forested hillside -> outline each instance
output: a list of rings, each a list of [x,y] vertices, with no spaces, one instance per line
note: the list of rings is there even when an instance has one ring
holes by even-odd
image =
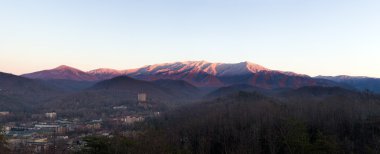
[[[132,153],[282,153],[375,153],[379,152],[380,138],[380,97],[370,93],[359,93],[341,89],[321,88],[312,88],[297,89],[294,93],[304,93],[300,95],[293,95],[290,99],[268,97],[255,93],[248,93],[242,92],[212,101],[204,102],[185,106],[169,112],[158,119],[153,119],[134,127],[144,130],[136,137],[130,138],[126,137],[121,141],[110,139],[110,145],[105,139],[101,149],[105,148],[112,151],[125,145],[124,152],[116,151],[115,153],[127,152]],[[309,95],[316,95],[316,93],[323,94],[323,99],[316,98]],[[96,137],[89,140],[91,143]],[[89,150],[94,150],[90,145]]]

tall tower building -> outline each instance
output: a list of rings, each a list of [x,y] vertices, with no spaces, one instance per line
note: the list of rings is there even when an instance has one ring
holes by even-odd
[[[145,93],[138,93],[138,102],[141,103],[145,103],[147,100],[147,94]]]

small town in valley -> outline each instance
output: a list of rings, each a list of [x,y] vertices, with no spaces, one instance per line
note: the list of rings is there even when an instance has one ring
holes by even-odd
[[[8,140],[8,146],[13,151],[25,151],[26,148],[30,153],[63,152],[67,151],[71,152],[80,151],[87,143],[82,139],[87,136],[97,135],[101,136],[110,137],[115,133],[121,134],[127,136],[133,136],[140,132],[134,129],[129,129],[132,125],[143,121],[147,118],[154,118],[160,116],[160,111],[152,111],[151,109],[152,105],[147,100],[147,93],[139,93],[136,102],[137,109],[131,110],[127,105],[123,105],[110,107],[111,114],[103,114],[100,118],[96,119],[66,118],[61,117],[59,113],[53,111],[39,114],[31,114],[27,121],[11,120],[17,118],[12,112],[6,111],[0,111],[0,119],[6,122],[2,125],[3,133]]]

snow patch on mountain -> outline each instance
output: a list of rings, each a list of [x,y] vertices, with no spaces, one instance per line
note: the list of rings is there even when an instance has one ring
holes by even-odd
[[[134,75],[153,74],[165,74],[169,75],[172,74],[176,74],[186,72],[203,72],[211,75],[218,76],[223,76],[242,75],[254,73],[261,71],[269,71],[269,69],[259,65],[253,63],[247,62],[238,63],[234,64],[220,63],[212,63],[205,61],[187,61],[185,62],[166,63],[151,65],[149,65],[133,71],[126,71],[130,74]]]

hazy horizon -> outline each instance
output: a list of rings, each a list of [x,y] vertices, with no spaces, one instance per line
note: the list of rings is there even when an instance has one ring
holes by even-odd
[[[247,1],[243,0],[233,1],[197,0],[180,2],[171,0],[157,1],[74,1],[4,1],[0,2],[0,61],[0,72],[14,73],[18,75],[56,67],[60,65],[67,65],[86,71],[98,68],[129,69],[153,64],[169,62],[203,60],[211,62],[236,63],[248,61],[261,65],[270,69],[294,72],[311,76],[324,75],[343,75],[380,77],[379,65],[380,35],[380,1],[368,0],[361,1],[347,0],[329,1],[279,0],[263,1],[259,0]]]
[[[78,67],[64,64],[59,65],[50,67],[51,68],[43,68],[39,70],[35,70],[28,72],[17,74],[10,72],[4,72],[7,73],[13,74],[17,75],[21,75],[36,72],[45,70],[49,70],[57,68],[57,67],[66,66],[81,70],[82,71],[86,72],[98,69],[114,69],[120,71],[141,68],[145,66],[158,64],[173,63],[182,62],[186,62],[193,61],[191,62],[199,61],[203,61],[213,63],[225,63],[223,62],[212,62],[205,60],[189,60],[185,61],[176,61],[159,63],[142,65],[143,66],[138,67],[128,68],[115,69],[116,68],[102,67],[89,69],[85,69],[79,68]],[[320,74],[318,75],[313,75],[315,76],[310,75],[308,75],[312,77],[323,76],[339,76],[343,75],[344,76],[348,74],[329,75],[327,74]],[[292,72],[294,71],[285,70],[281,70],[273,68],[269,68],[265,66],[261,65],[262,66],[268,68],[268,69],[278,71]],[[376,78],[378,77],[359,75],[350,75],[348,76],[359,77],[369,77]],[[242,61],[240,62],[235,62],[237,63],[231,62],[225,64],[234,64],[238,63],[247,62],[254,63],[250,61]],[[293,72],[299,74],[303,74],[305,73],[299,72]],[[304,74],[307,75],[309,74]],[[256,64],[255,62],[254,64]],[[259,63],[258,65],[260,65]]]

